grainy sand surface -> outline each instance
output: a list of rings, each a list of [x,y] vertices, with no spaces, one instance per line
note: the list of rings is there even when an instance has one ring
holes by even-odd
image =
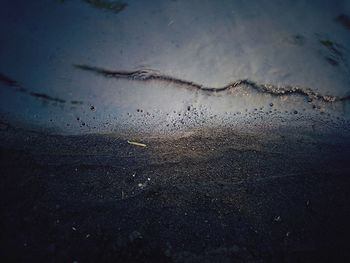
[[[304,132],[269,131],[244,133],[231,130],[197,130],[191,133],[170,137],[140,137],[129,138],[117,135],[91,135],[71,136],[51,135],[19,129],[3,124],[0,134],[1,140],[0,178],[1,208],[1,257],[4,261],[27,262],[102,262],[329,262],[348,255],[348,231],[350,219],[350,141],[346,133],[317,135]],[[126,139],[131,139],[148,145],[144,148],[128,144]]]

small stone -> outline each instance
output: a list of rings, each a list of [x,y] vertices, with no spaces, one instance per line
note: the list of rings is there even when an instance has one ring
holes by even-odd
[[[233,247],[231,249],[234,254],[238,253],[240,250],[238,246],[237,245],[233,245]]]
[[[282,217],[278,216],[274,218],[275,223],[276,222],[280,222],[281,220],[281,218]]]
[[[131,242],[137,239],[141,239],[143,238],[140,232],[136,231],[134,231],[129,235],[129,239]]]

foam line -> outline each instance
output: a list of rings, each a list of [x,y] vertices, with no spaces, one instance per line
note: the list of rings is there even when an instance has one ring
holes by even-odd
[[[275,96],[292,95],[299,95],[307,97],[309,101],[316,100],[320,100],[329,103],[340,101],[350,100],[350,96],[340,97],[329,95],[323,95],[316,92],[311,89],[298,86],[284,85],[286,86],[279,86],[271,84],[260,84],[249,79],[245,79],[233,81],[222,87],[214,88],[216,87],[209,87],[190,81],[159,73],[151,69],[146,69],[131,71],[117,71],[86,65],[77,64],[73,66],[79,69],[96,73],[103,76],[119,79],[125,79],[137,81],[159,81],[176,84],[187,88],[200,90],[208,92],[212,92],[216,93],[235,89],[238,87],[249,87],[261,93],[267,93]]]

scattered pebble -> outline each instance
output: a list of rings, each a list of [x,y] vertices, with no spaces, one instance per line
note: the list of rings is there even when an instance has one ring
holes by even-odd
[[[234,254],[238,253],[240,250],[238,246],[237,245],[233,245],[231,249]]]
[[[281,218],[282,217],[278,216],[274,218],[275,223],[276,222],[280,222],[281,220]]]
[[[131,242],[137,239],[141,239],[143,238],[140,232],[136,231],[134,231],[129,235],[129,239]]]

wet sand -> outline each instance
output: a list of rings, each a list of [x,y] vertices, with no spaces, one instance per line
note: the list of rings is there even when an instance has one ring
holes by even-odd
[[[141,136],[130,138],[116,134],[110,135],[85,135],[73,136],[51,135],[15,128],[3,123],[0,130],[1,144],[0,175],[1,211],[1,257],[4,262],[174,262],[331,262],[340,257],[344,258],[348,256],[349,239],[347,233],[350,220],[350,136],[343,132],[318,135],[301,131],[288,131],[266,130],[259,132],[241,132],[225,129],[203,129],[172,137]],[[147,147],[140,147],[126,143],[128,139],[144,143]]]

